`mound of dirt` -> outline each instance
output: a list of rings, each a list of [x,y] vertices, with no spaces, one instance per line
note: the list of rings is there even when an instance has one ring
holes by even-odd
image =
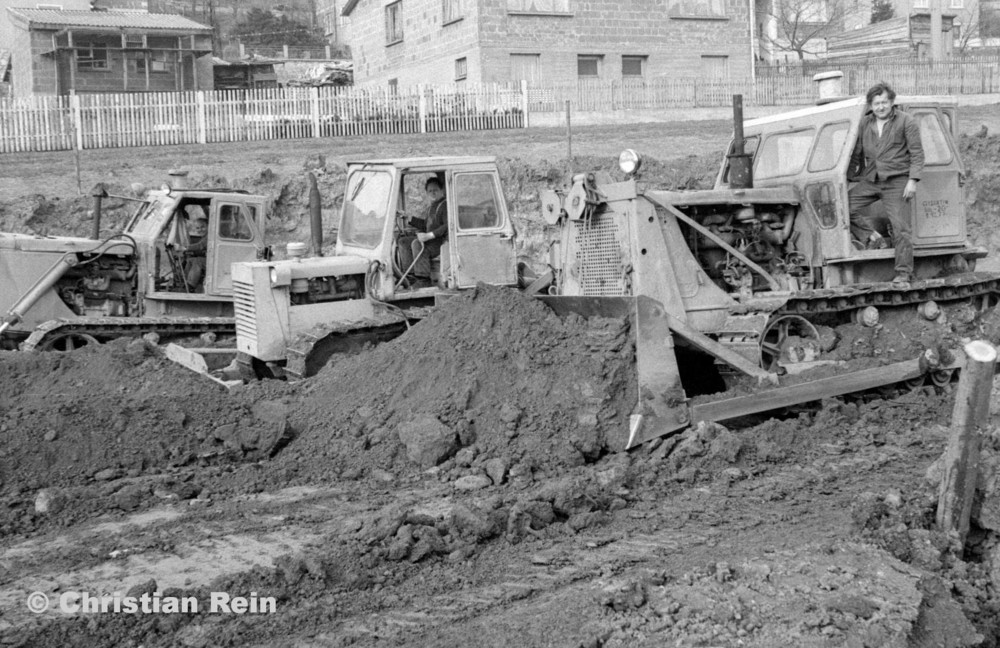
[[[265,450],[256,448],[259,439],[272,431],[266,415],[225,396],[224,389],[170,362],[145,341],[121,339],[102,346],[87,347],[72,353],[0,353],[4,377],[0,389],[0,485],[11,491],[74,485],[93,480],[104,481],[128,475],[133,476],[191,462],[257,458]]]
[[[535,473],[554,475],[604,455],[612,435],[619,434],[636,400],[633,348],[625,320],[560,318],[538,301],[509,289],[481,286],[465,295],[452,299],[400,337],[369,352],[333,362],[302,387],[300,400],[288,417],[298,435],[278,460],[305,480],[323,476],[357,477],[379,471],[408,475],[430,469],[454,478],[479,476],[488,484],[509,480],[522,485],[530,484]]]

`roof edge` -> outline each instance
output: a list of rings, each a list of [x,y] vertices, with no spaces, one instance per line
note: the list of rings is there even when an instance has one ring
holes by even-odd
[[[348,17],[355,7],[359,4],[360,0],[348,0],[343,9],[341,15],[345,17]]]

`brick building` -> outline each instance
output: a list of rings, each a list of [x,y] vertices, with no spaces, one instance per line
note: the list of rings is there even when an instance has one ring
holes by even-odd
[[[615,80],[689,77],[712,78],[745,77],[751,75],[750,3],[744,0],[586,0],[346,0],[342,14],[349,19],[347,31],[354,62],[355,83],[402,85],[466,82],[505,82],[523,79],[542,84],[587,79]]]
[[[212,89],[211,28],[177,15],[146,13],[146,2],[124,0],[103,2],[99,8],[92,2],[66,0],[58,5],[29,3],[22,0],[3,0],[0,4],[0,41],[9,49],[13,95],[64,95],[73,90],[79,93],[164,91]]]

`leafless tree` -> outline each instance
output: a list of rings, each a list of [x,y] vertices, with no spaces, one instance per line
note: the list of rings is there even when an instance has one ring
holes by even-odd
[[[772,0],[770,8],[771,29],[765,29],[761,37],[762,42],[774,51],[794,52],[801,61],[808,55],[825,53],[825,37],[843,30],[844,19],[855,10],[855,2],[851,0]]]
[[[954,44],[958,54],[967,54],[973,41],[977,39],[986,39],[1000,37],[1000,3],[993,5],[983,2],[979,2],[970,7],[960,10],[957,21],[961,23],[961,30],[958,38]]]

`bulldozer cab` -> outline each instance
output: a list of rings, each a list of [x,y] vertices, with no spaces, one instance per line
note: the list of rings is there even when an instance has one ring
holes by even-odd
[[[349,163],[347,185],[336,250],[338,255],[357,255],[380,263],[379,299],[407,299],[441,290],[471,287],[480,281],[500,285],[513,285],[516,281],[516,258],[514,248],[514,230],[506,209],[494,158],[448,157],[374,161]],[[419,267],[420,245],[413,247],[418,233],[426,231],[428,212],[432,207],[437,210],[444,209],[447,216],[447,237],[443,244],[426,246],[433,251],[430,268],[433,283],[430,288],[418,287],[413,280]],[[428,180],[434,178],[444,191],[444,206],[433,204],[426,190]]]
[[[852,186],[848,167],[867,105],[863,96],[745,122],[745,153],[752,158],[753,188],[793,188],[800,201],[789,242],[816,273],[815,287],[884,281],[891,272],[893,250],[866,250],[851,238],[848,189]],[[972,261],[983,253],[968,250],[961,182],[963,168],[954,139],[957,126],[957,100],[947,97],[897,97],[895,104],[918,120],[926,164],[911,207],[914,249],[918,266],[922,257],[939,259],[950,250]],[[715,189],[730,190],[730,160],[735,146],[731,146],[718,174]],[[879,202],[868,212],[883,235],[889,238],[888,221]],[[927,262],[922,273],[927,276],[937,273]]]
[[[152,193],[149,201],[138,210],[126,227],[126,232],[136,240],[140,258],[137,289],[144,298],[146,313],[179,315],[204,312],[203,306],[188,306],[188,302],[229,302],[232,294],[231,266],[234,262],[256,260],[266,253],[263,235],[267,198],[236,191],[204,190],[163,190]],[[199,231],[198,220],[206,222]]]

